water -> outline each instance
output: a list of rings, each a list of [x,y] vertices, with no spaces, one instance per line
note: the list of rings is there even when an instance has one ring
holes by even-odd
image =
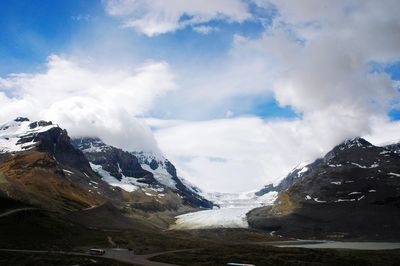
[[[279,244],[273,246],[280,247],[297,247],[301,248],[320,249],[345,249],[366,250],[383,250],[400,249],[400,242],[346,242],[328,241],[314,242],[310,243],[310,241],[299,241],[297,242],[291,242],[287,244]]]

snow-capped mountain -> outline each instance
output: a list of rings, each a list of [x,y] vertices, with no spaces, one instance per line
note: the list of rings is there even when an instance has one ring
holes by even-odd
[[[177,171],[174,165],[167,159],[163,155],[153,152],[134,151],[130,152],[137,157],[142,168],[152,173],[155,179],[162,184],[170,188],[175,189],[183,185],[186,189],[190,190],[194,193],[202,193],[201,189],[192,184],[188,181],[181,177],[177,177]]]
[[[147,187],[150,185],[157,187],[158,183],[149,172],[145,171],[140,165],[137,158],[130,153],[105,144],[99,138],[82,138],[78,139],[73,139],[72,144],[83,152],[88,159],[93,170],[99,174],[103,179],[111,185],[119,187],[131,193],[141,187]]]
[[[90,207],[109,201],[119,205],[129,206],[133,209],[152,211],[174,210],[203,207],[210,208],[213,204],[196,193],[192,187],[186,186],[176,175],[175,167],[165,159],[159,167],[153,166],[155,173],[164,173],[163,179],[149,171],[143,169],[137,157],[133,154],[105,144],[101,140],[94,138],[81,139],[72,141],[69,137],[67,131],[49,121],[31,121],[27,118],[21,117],[0,126],[0,195],[10,196],[18,200],[37,206],[51,207],[57,210]]]
[[[208,208],[212,207],[212,203],[199,195],[199,189],[190,185],[182,179],[177,176],[176,169],[172,163],[162,156],[154,153],[136,152],[129,152],[106,144],[98,138],[77,138],[73,140],[73,144],[84,153],[90,162],[93,169],[106,181],[112,185],[120,187],[125,190],[131,192],[141,188],[150,188],[158,190],[169,189],[175,191],[182,198],[184,202],[194,207],[203,207]]]
[[[58,126],[51,123],[53,122],[40,121],[32,122],[27,118],[19,117],[14,120],[10,122],[4,124],[0,126],[0,153],[13,152],[17,152],[32,149],[38,144],[38,140],[34,138],[40,133],[45,132]]]
[[[30,122],[28,118],[19,118],[0,126],[0,194],[22,202],[54,210],[68,210],[79,209],[94,206],[108,200],[113,201],[118,201],[122,199],[119,191],[112,188],[98,177],[92,170],[86,158],[82,152],[72,146],[67,132],[51,122],[45,121]]]
[[[384,144],[386,145],[381,145],[387,149],[392,151],[398,154],[400,154],[400,140],[396,140],[398,141],[392,141],[389,143]]]
[[[289,189],[280,193],[273,206],[256,209],[249,213],[248,219],[251,226],[272,231],[278,230],[280,234],[299,237],[346,238],[391,239],[400,238],[397,228],[400,223],[400,156],[390,147],[378,147],[361,138],[354,138],[343,142],[332,149],[314,168],[291,185]]]
[[[290,171],[288,175],[280,181],[278,185],[274,186],[275,185],[271,184],[265,186],[260,190],[256,192],[255,193],[256,196],[261,196],[270,192],[273,191],[281,192],[287,190],[292,184],[298,180],[299,180],[304,176],[308,174],[316,168],[322,161],[322,159],[318,159],[311,163],[307,162],[305,162],[299,163],[294,169]]]

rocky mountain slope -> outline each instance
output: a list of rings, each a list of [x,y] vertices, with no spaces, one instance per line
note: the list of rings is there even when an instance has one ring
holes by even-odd
[[[302,238],[327,238],[396,239],[400,238],[398,227],[400,223],[400,156],[390,147],[378,147],[373,145],[361,138],[355,138],[344,142],[333,149],[310,171],[297,179],[289,189],[280,193],[273,206],[258,208],[251,211],[247,215],[249,223],[252,227],[273,231],[280,234]]]
[[[73,147],[66,131],[50,122],[42,121],[32,122],[25,118],[18,118],[13,121],[0,126],[0,194],[26,203],[52,210],[70,210],[81,209],[97,205],[108,200],[118,202],[122,200],[121,190],[112,188],[99,177],[91,168],[84,154]]]
[[[120,187],[128,192],[145,191],[146,195],[163,198],[167,195],[174,195],[185,205],[197,208],[211,208],[213,204],[201,196],[197,188],[189,184],[177,176],[177,171],[173,164],[162,156],[154,154],[141,152],[129,152],[106,144],[98,138],[78,138],[73,140],[73,144],[84,153],[90,162],[92,169],[96,171],[105,181],[114,186]]]
[[[384,145],[385,147],[386,148],[396,153],[400,154],[400,141],[394,141],[388,144]]]

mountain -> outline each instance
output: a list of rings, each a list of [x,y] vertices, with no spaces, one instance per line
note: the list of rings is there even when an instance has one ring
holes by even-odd
[[[52,210],[73,210],[82,209],[98,205],[106,201],[118,202],[122,200],[121,191],[112,188],[99,177],[91,168],[84,154],[72,146],[67,132],[51,122],[43,121],[30,122],[28,118],[19,117],[13,121],[0,126],[0,195],[33,205]]]
[[[384,145],[385,148],[390,150],[398,154],[400,154],[400,141],[394,141],[388,144]]]
[[[26,204],[50,210],[63,211],[77,211],[102,205],[108,201],[116,206],[128,208],[132,211],[158,212],[163,211],[188,211],[194,208],[207,208],[212,207],[212,203],[198,195],[195,190],[185,184],[177,177],[175,167],[167,160],[157,162],[156,166],[152,163],[153,171],[162,173],[163,168],[165,173],[164,180],[160,180],[160,176],[142,168],[138,158],[133,154],[105,144],[98,139],[94,138],[81,139],[72,141],[68,135],[67,131],[49,121],[31,121],[27,118],[20,117],[12,121],[0,126],[0,196],[11,198]],[[169,184],[164,182],[169,178]]]
[[[168,160],[162,156],[154,153],[134,152],[129,152],[106,144],[98,138],[87,137],[85,138],[77,138],[73,140],[73,145],[84,153],[90,162],[92,169],[96,171],[104,180],[113,186],[117,186],[129,192],[150,190],[145,193],[153,194],[155,190],[159,192],[157,197],[164,197],[166,191],[174,194],[181,199],[183,204],[196,208],[210,208],[214,205],[199,194],[200,190],[178,177],[175,166]]]
[[[296,180],[286,191],[280,192],[273,206],[258,208],[251,211],[247,214],[248,221],[251,227],[277,232],[282,235],[300,238],[321,238],[336,239],[340,238],[357,239],[385,239],[390,240],[399,239],[400,235],[398,228],[400,221],[400,156],[390,147],[378,147],[361,138],[356,138],[346,141],[335,147],[316,165],[314,169]]]
[[[286,190],[297,180],[308,174],[316,168],[322,161],[322,159],[318,159],[311,163],[301,163],[294,168],[286,177],[281,180],[277,186],[275,186],[271,184],[265,186],[260,190],[254,193],[256,194],[254,195],[261,196],[273,191],[281,192]]]

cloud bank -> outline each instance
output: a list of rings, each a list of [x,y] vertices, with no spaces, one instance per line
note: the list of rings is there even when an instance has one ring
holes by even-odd
[[[67,128],[72,136],[98,136],[108,143],[131,150],[157,150],[157,145],[148,127],[135,117],[140,116],[151,108],[158,97],[177,88],[172,71],[166,62],[149,62],[124,70],[113,68],[104,68],[96,66],[90,62],[80,62],[76,59],[53,55],[48,58],[47,63],[43,72],[29,74],[23,73],[10,75],[4,78],[0,78],[0,103],[2,110],[0,121],[6,121],[22,115],[35,119],[41,119],[52,120]]]

